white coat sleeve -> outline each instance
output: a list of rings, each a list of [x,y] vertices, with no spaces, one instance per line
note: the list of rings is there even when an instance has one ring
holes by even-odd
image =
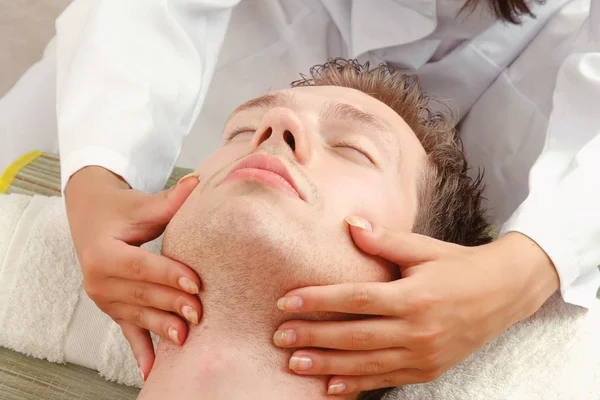
[[[196,119],[210,83],[231,15],[231,9],[240,0],[75,0],[57,20],[57,117],[63,191],[70,176],[85,166],[96,165],[104,167],[121,176],[134,188],[148,192],[156,192],[162,189],[179,154],[183,141]]]
[[[588,308],[593,302],[600,284],[600,51],[600,1],[592,0],[590,14],[575,43],[575,50],[563,63],[558,73],[545,145],[529,176],[529,195],[503,227],[501,234],[513,231],[521,232],[535,241],[547,254],[553,262],[560,279],[560,289],[563,299],[567,302]]]

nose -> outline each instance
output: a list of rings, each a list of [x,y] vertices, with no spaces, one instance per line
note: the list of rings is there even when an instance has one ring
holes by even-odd
[[[287,151],[291,151],[298,162],[302,164],[307,163],[310,157],[310,144],[305,125],[300,118],[293,110],[283,107],[277,107],[270,110],[264,115],[252,140],[252,146],[254,151],[261,147],[272,147],[273,150],[279,150],[283,147]]]

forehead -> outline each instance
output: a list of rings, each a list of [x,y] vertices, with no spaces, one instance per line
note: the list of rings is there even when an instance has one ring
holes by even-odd
[[[404,122],[390,107],[375,98],[355,89],[337,86],[304,86],[279,91],[273,93],[279,93],[296,98],[300,106],[316,108],[320,108],[324,103],[333,102],[348,104],[362,111],[376,115],[387,121],[390,125],[394,125],[393,122]]]
[[[393,110],[385,104],[378,100],[360,91],[355,89],[337,86],[304,86],[284,90],[276,91],[269,94],[274,100],[270,106],[282,106],[293,107],[302,110],[320,112],[326,105],[335,104],[342,104],[351,106],[356,109],[369,114],[376,116],[392,128],[410,129],[401,117]]]

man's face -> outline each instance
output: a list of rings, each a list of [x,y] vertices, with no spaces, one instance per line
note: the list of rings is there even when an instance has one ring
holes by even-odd
[[[324,284],[345,281],[390,280],[393,274],[391,266],[364,256],[352,243],[344,217],[357,214],[375,223],[403,231],[411,230],[417,207],[417,184],[425,158],[425,153],[417,138],[401,117],[383,103],[359,91],[335,86],[301,87],[275,92],[247,102],[233,112],[226,124],[220,149],[199,166],[200,184],[171,223],[186,231],[205,232],[199,236],[206,236],[221,225],[227,225],[229,252],[241,248],[246,252],[273,251],[281,253],[284,259],[303,264],[318,264],[304,271]]]

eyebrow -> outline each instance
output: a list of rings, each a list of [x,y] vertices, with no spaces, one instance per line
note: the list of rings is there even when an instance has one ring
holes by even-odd
[[[327,120],[335,119],[358,123],[382,131],[393,131],[393,129],[388,122],[373,114],[365,112],[349,104],[330,101],[325,104],[320,113],[320,119]]]

